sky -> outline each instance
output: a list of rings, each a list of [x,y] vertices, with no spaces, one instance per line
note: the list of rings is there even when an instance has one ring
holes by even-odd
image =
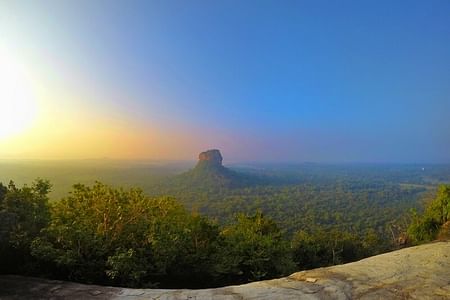
[[[195,159],[200,151],[212,148],[221,149],[225,162],[253,161],[288,162],[343,162],[450,163],[450,1],[286,1],[116,1],[96,0],[12,1],[0,0],[0,129],[0,158],[78,159],[93,158],[179,160]]]

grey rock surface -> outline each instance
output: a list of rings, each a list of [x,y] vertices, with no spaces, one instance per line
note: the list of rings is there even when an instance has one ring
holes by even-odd
[[[207,162],[213,165],[215,165],[222,166],[223,157],[222,156],[219,149],[212,149],[212,150],[208,150],[199,154],[199,162]]]
[[[221,288],[197,290],[137,289],[97,286],[8,275],[0,276],[0,299],[133,299],[193,299],[292,299],[450,299],[450,242],[437,242],[404,249],[372,257],[356,262],[342,265],[299,272],[284,278],[251,283],[237,286],[230,286]]]

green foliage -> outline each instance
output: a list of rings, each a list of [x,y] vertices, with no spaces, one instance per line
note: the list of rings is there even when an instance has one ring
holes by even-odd
[[[419,216],[414,210],[413,215],[413,221],[408,229],[408,233],[409,237],[413,242],[417,243],[430,241],[436,239],[440,229],[450,220],[450,185],[441,185],[435,198],[427,204],[424,214]]]
[[[237,217],[237,223],[224,228],[221,235],[224,239],[224,243],[222,249],[223,253],[221,256],[222,261],[221,268],[221,272],[227,274],[235,281],[254,280],[259,280],[273,277],[288,273],[294,269],[290,256],[289,245],[283,237],[279,228],[271,219],[265,218],[259,210],[255,215],[251,216],[240,214]]]
[[[51,187],[48,181],[38,179],[33,183],[31,187],[25,185],[21,188],[17,187],[11,180],[7,188],[0,183],[0,268],[0,272],[19,272],[26,273],[30,271],[30,265],[32,261],[30,254],[30,246],[33,240],[39,236],[42,229],[46,227],[49,221],[50,216],[48,206],[48,194]]]
[[[438,190],[438,193],[435,200],[431,202],[428,206],[426,210],[426,214],[430,216],[433,220],[440,224],[443,224],[450,220],[450,185],[441,185]]]
[[[136,250],[132,249],[117,249],[115,254],[108,257],[106,264],[106,275],[113,280],[114,280],[122,285],[133,286],[140,286],[142,280],[147,274],[147,267],[149,262],[145,260],[145,256],[138,254]]]
[[[306,269],[336,264],[345,262],[344,257],[348,256],[347,251],[352,251],[352,237],[350,234],[336,231],[327,232],[321,228],[313,233],[309,234],[303,231],[298,232],[293,238],[292,245],[294,256],[294,260],[300,269]]]
[[[146,224],[142,221],[150,214],[145,205],[146,200],[141,191],[133,189],[126,191],[119,189],[113,189],[97,182],[92,188],[76,184],[70,196],[54,204],[52,208],[52,218],[43,238],[33,244],[33,254],[37,257],[47,257],[51,263],[64,272],[69,279],[92,281],[104,281],[104,267],[109,256],[115,254],[115,249],[140,246],[137,241],[145,243]],[[47,255],[43,254],[42,247],[47,251]]]
[[[91,283],[139,287],[207,287],[240,283],[286,275],[292,271],[349,262],[390,249],[384,230],[387,221],[400,216],[401,208],[412,205],[408,197],[414,197],[423,190],[409,186],[405,189],[398,186],[381,184],[375,187],[361,181],[332,184],[285,186],[257,186],[222,190],[222,195],[215,189],[204,191],[199,190],[179,196],[185,200],[196,196],[201,210],[222,220],[222,225],[205,216],[189,213],[180,202],[169,196],[148,197],[139,189],[114,188],[97,182],[92,186],[76,184],[68,197],[48,205],[49,182],[38,180],[30,187],[17,188],[13,182],[7,187],[0,184],[0,237],[1,271],[52,277]],[[442,224],[448,224],[450,186],[442,186],[434,201],[429,204],[423,216],[416,215],[409,231],[418,240],[433,240]],[[236,216],[234,223],[227,219],[232,213]],[[271,212],[269,218],[263,211]],[[289,244],[288,236],[294,236]]]
[[[106,283],[133,286],[152,286],[155,281],[161,280],[166,284],[175,279],[183,279],[187,282],[195,282],[199,277],[213,276],[212,259],[217,248],[218,228],[205,218],[188,214],[184,208],[173,199],[168,197],[150,198],[143,195],[142,191],[135,189],[125,190],[112,188],[97,182],[92,188],[79,184],[74,186],[70,196],[53,205],[51,222],[44,232],[43,236],[32,242],[33,256],[53,266],[55,272],[68,279],[87,282]]]
[[[153,286],[158,282],[166,287],[179,286],[181,281],[186,287],[203,286],[207,281],[209,285],[242,282],[284,275],[293,270],[289,246],[275,223],[258,212],[253,216],[239,215],[235,223],[220,230],[218,226],[206,218],[196,214],[189,214],[175,199],[168,197],[149,198],[143,195],[142,191],[134,189],[126,190],[112,188],[97,182],[93,187],[76,184],[70,196],[54,204],[51,210],[52,215],[50,223],[32,243],[32,254],[43,264],[47,265],[47,272],[62,278],[93,283],[105,283],[130,286]]]
[[[276,221],[279,226],[291,236],[299,230],[313,231],[317,225],[327,230],[337,229],[341,231],[354,232],[361,236],[370,229],[376,230],[377,235],[384,237],[381,242],[385,248],[391,246],[391,232],[387,229],[387,225],[397,221],[412,208],[420,208],[419,200],[427,190],[422,187],[405,187],[387,182],[380,182],[374,183],[364,178],[358,179],[347,179],[334,182],[316,182],[279,186],[271,185],[229,189],[213,190],[206,188],[202,190],[198,187],[189,189],[174,185],[171,190],[163,192],[167,194],[173,195],[187,207],[197,209],[202,213],[211,217],[217,218],[220,223],[227,224],[234,215],[240,213],[252,214],[259,209],[266,215]]]
[[[291,244],[294,261],[299,269],[308,269],[350,262],[369,256],[377,254],[383,251],[381,240],[380,236],[373,230],[369,230],[363,237],[353,233],[340,231],[336,229],[328,230],[319,227],[310,233],[303,231],[298,231],[293,237]]]

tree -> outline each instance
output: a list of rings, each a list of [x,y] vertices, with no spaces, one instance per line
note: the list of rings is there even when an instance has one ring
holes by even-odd
[[[274,221],[263,216],[262,212],[257,210],[256,214],[251,216],[242,214],[238,214],[236,218],[236,223],[226,227],[222,230],[221,235],[223,239],[222,252],[221,258],[222,260],[220,267],[223,274],[227,274],[233,282],[241,282],[259,280],[284,275],[293,270],[293,264],[290,255],[288,243],[283,238],[280,230]]]
[[[294,261],[299,269],[308,269],[350,262],[361,258],[365,255],[363,243],[357,235],[344,231],[340,231],[336,229],[328,230],[318,227],[311,234],[304,231],[298,231],[294,236],[291,243]]]
[[[0,184],[0,258],[1,259],[0,268],[0,272],[19,272],[26,273],[31,272],[31,263],[30,246],[33,240],[41,234],[41,230],[47,226],[50,217],[48,203],[48,196],[51,186],[49,182],[38,178],[30,187],[26,185],[19,189],[12,180],[7,187]]]
[[[44,231],[44,236],[35,240],[33,244],[33,256],[45,261],[67,279],[101,283],[110,281],[121,283],[120,272],[106,274],[107,262],[110,256],[120,256],[121,251],[136,250],[133,254],[147,251],[139,250],[149,244],[146,236],[150,214],[147,199],[140,190],[136,189],[125,190],[121,189],[114,189],[100,183],[97,183],[91,187],[79,184],[75,185],[69,197],[55,203],[52,207],[52,217],[48,227]],[[118,260],[110,259],[111,263]],[[135,278],[136,282],[142,278]]]
[[[423,214],[419,215],[413,210],[413,220],[408,229],[409,238],[415,243],[430,241],[436,238],[440,230],[450,219],[450,185],[440,185],[436,197],[432,201],[428,203]]]
[[[213,275],[213,260],[217,251],[216,242],[219,235],[218,227],[203,217],[190,215],[176,200],[170,197],[149,198],[140,189],[116,189],[97,182],[93,187],[79,184],[75,185],[70,196],[54,204],[51,211],[52,215],[51,221],[41,237],[34,240],[32,247],[34,256],[53,268],[52,272],[67,279],[93,283],[105,283],[129,286],[155,286],[155,282],[163,282],[166,286],[178,280],[196,285],[202,280]]]

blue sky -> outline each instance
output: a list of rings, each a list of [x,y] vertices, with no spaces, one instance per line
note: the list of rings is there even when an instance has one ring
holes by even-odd
[[[168,135],[178,132],[193,138],[170,144],[169,157],[148,154],[150,158],[184,159],[206,147],[221,148],[230,161],[247,160],[341,162],[450,162],[450,1],[426,1],[62,1],[39,1],[2,4],[16,44],[39,56],[45,54],[62,63],[53,65],[52,69],[65,68],[65,81],[74,82],[94,95],[86,107],[103,107],[117,118],[139,123],[143,132],[148,126]]]

